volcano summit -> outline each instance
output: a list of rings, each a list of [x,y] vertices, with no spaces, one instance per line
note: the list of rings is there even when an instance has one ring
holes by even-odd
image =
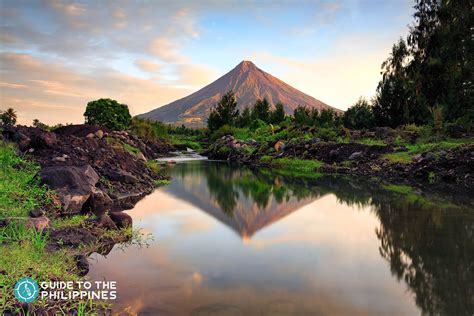
[[[330,109],[339,112],[341,111],[328,105],[296,89],[277,78],[260,69],[250,61],[242,61],[232,70],[212,83],[192,94],[146,113],[139,115],[142,118],[162,121],[166,123],[192,125],[204,125],[212,108],[227,91],[233,90],[237,98],[238,106],[241,110],[249,106],[253,106],[256,100],[266,98],[272,106],[279,102],[282,103],[287,114],[293,114],[294,109],[300,105],[304,105],[311,108],[315,108],[319,110]]]

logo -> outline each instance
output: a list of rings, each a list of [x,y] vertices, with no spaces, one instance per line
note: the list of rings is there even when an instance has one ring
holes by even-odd
[[[37,282],[30,278],[23,278],[16,283],[14,290],[15,297],[19,300],[17,301],[29,303],[35,300],[37,297],[39,293],[39,288]]]

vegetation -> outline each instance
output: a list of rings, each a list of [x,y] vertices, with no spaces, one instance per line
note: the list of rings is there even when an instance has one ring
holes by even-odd
[[[2,272],[0,276],[0,285],[1,291],[0,310],[10,309],[17,310],[16,300],[11,290],[19,279],[29,276],[39,282],[48,281],[54,278],[67,281],[73,281],[78,279],[74,272],[76,268],[71,256],[62,251],[52,253],[45,251],[48,235],[26,227],[25,223],[30,210],[41,207],[43,203],[47,204],[50,199],[51,193],[44,187],[39,184],[39,180],[35,176],[39,168],[36,164],[16,155],[14,146],[0,141],[0,194],[0,220],[6,220],[10,223],[0,228],[0,243],[2,247],[0,259],[0,265]],[[43,304],[40,300],[34,305]]]
[[[17,120],[17,115],[16,111],[12,108],[9,108],[5,111],[0,111],[0,120],[3,124],[8,125],[15,125]]]
[[[101,99],[97,100],[88,102],[84,115],[86,124],[94,124],[106,127],[113,130],[123,130],[129,128],[131,123],[131,116],[127,105],[118,103],[117,101],[110,99]]]

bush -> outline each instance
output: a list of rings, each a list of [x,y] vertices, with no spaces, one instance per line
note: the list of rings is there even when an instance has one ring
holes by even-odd
[[[227,135],[231,135],[234,136],[237,130],[237,129],[228,125],[225,125],[221,127],[213,133],[212,132],[211,138],[212,140],[216,140],[222,137]]]
[[[367,100],[361,97],[358,101],[345,112],[343,118],[344,126],[351,129],[358,129],[356,130],[364,129],[368,129],[374,127],[375,123],[374,116],[372,109]]]
[[[131,122],[130,131],[136,135],[141,138],[150,139],[164,138],[168,136],[168,132],[166,126],[162,123],[158,121],[154,121],[137,118],[133,118]]]
[[[113,130],[122,130],[126,129],[130,126],[131,120],[131,116],[127,105],[118,103],[117,101],[110,99],[99,99],[88,103],[84,115],[86,124],[90,124],[103,126]]]

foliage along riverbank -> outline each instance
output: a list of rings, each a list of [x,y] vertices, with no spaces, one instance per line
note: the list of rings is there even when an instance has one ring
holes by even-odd
[[[147,142],[125,132],[110,132],[106,129],[93,126],[78,125],[64,127],[53,132],[19,126],[3,126],[0,144],[0,245],[2,253],[0,257],[0,279],[1,291],[0,309],[6,313],[18,314],[59,313],[78,313],[105,312],[109,305],[96,301],[49,301],[39,300],[29,304],[21,304],[14,297],[13,288],[18,279],[30,277],[37,281],[77,281],[89,271],[87,257],[94,252],[106,255],[117,242],[135,243],[140,236],[139,232],[132,230],[132,218],[122,211],[133,207],[137,201],[167,179],[159,173],[159,166],[150,158],[162,151],[169,151],[172,147],[156,142]]]

